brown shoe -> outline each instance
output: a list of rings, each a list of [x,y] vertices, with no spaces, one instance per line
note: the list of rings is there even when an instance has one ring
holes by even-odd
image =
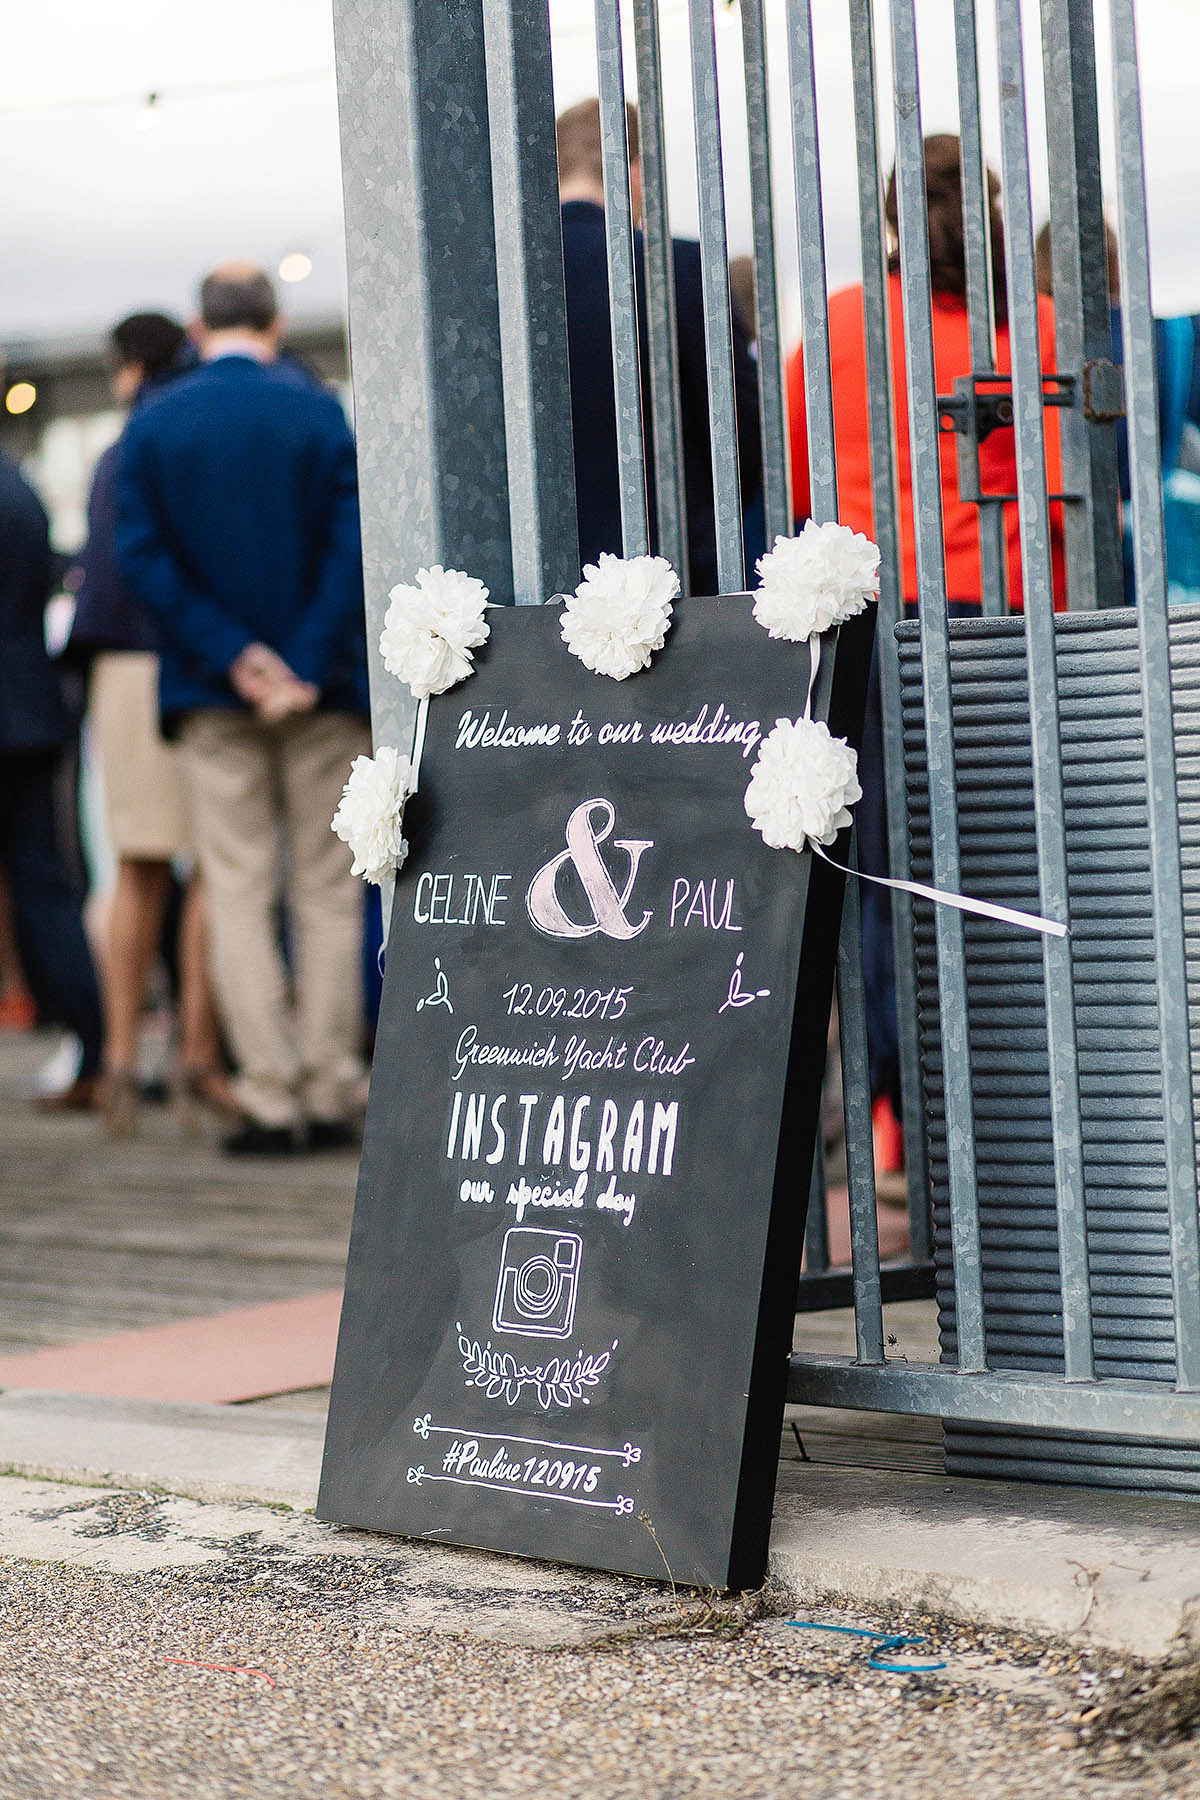
[[[58,1092],[37,1096],[33,1104],[39,1112],[49,1114],[92,1111],[100,1107],[103,1101],[104,1085],[102,1075],[96,1074],[88,1076],[80,1076],[68,1087]]]

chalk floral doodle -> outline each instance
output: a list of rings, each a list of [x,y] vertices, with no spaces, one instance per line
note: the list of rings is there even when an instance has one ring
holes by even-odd
[[[597,1355],[554,1357],[535,1367],[518,1362],[510,1352],[495,1349],[489,1340],[483,1343],[467,1336],[461,1322],[457,1322],[458,1344],[467,1386],[479,1389],[492,1398],[502,1397],[511,1406],[516,1404],[527,1388],[534,1388],[539,1406],[547,1410],[553,1406],[569,1407],[575,1402],[591,1404],[585,1389],[597,1386],[617,1347],[619,1340],[614,1340],[609,1350]]]

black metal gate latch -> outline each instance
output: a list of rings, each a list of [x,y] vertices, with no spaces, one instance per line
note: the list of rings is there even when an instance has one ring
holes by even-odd
[[[959,490],[961,500],[978,504],[999,504],[1017,501],[1016,493],[983,492],[979,463],[979,446],[995,429],[1011,429],[1015,420],[1011,375],[988,373],[964,375],[955,380],[953,395],[936,397],[939,433],[958,435]],[[1122,370],[1111,363],[1098,359],[1083,366],[1082,393],[1085,416],[1094,421],[1111,420],[1124,415]],[[1079,382],[1074,374],[1053,373],[1042,376],[1042,402],[1044,407],[1074,408]],[[1049,495],[1052,500],[1080,500],[1081,495],[1062,492]]]

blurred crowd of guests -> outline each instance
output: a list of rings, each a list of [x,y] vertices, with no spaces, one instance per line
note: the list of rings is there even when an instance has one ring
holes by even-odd
[[[68,663],[87,671],[90,741],[100,768],[116,871],[101,956],[103,1004],[81,918],[79,890],[54,834],[56,769],[74,730],[44,645],[43,617],[54,574],[44,511],[17,468],[0,456],[0,848],[13,938],[41,1014],[69,1026],[82,1046],[76,1077],[44,1104],[101,1110],[114,1134],[135,1129],[140,1101],[139,1034],[150,973],[167,943],[177,994],[176,1087],[182,1102],[222,1113],[230,1154],[282,1154],[351,1144],[364,1045],[363,969],[375,960],[361,894],[329,825],[352,757],[369,746],[366,665],[354,448],[340,403],[281,349],[281,322],[271,282],[258,267],[237,263],[218,268],[202,282],[198,318],[189,329],[156,312],[126,318],[111,333],[111,384],[129,419],[95,470]],[[562,114],[557,134],[581,564],[622,546],[617,413],[612,374],[600,113],[593,99]],[[716,592],[718,577],[700,246],[678,240],[672,248],[691,593]],[[1200,320],[1158,322],[1159,398],[1175,593],[1200,590],[1193,488],[1200,493]],[[971,368],[958,139],[930,137],[925,158],[937,389],[947,395]],[[873,537],[863,290],[858,284],[831,296],[829,318],[840,519]],[[898,1164],[898,1058],[887,895],[865,886],[862,895],[876,1145],[883,1165]],[[731,271],[737,439],[748,569],[764,547],[753,284],[745,264]],[[912,613],[918,599],[894,177],[885,200],[893,253],[887,291],[893,371],[902,604]],[[953,614],[978,613],[984,596],[977,504],[960,496],[954,436],[939,439],[947,591]],[[857,825],[862,868],[888,873],[878,680],[868,702]],[[803,349],[795,348],[786,370],[795,523],[810,508]],[[996,370],[1011,370],[1004,241],[997,180],[988,172]],[[1018,486],[1013,431],[997,429],[979,447],[982,490],[1013,494]],[[1055,369],[1048,236],[1042,235],[1039,327],[1044,371]],[[1004,507],[1008,602],[1023,605],[1017,508]],[[1055,605],[1064,604],[1061,506],[1050,509]],[[637,112],[626,116],[634,219],[642,196]],[[1049,491],[1061,486],[1053,412],[1046,429]],[[645,267],[639,233],[634,259],[640,318],[645,316]],[[655,467],[647,451],[648,510],[654,546]],[[1115,267],[1110,273],[1116,360],[1121,338]],[[646,332],[639,349],[648,392]]]
[[[123,433],[95,469],[75,615],[64,657],[88,671],[88,714],[117,870],[102,953],[103,1009],[71,873],[54,835],[53,771],[71,730],[42,631],[53,571],[45,513],[11,462],[0,470],[1,750],[4,759],[0,846],[20,961],[41,1013],[70,1027],[83,1046],[75,1079],[41,1102],[47,1109],[100,1109],[117,1136],[135,1129],[141,1089],[137,1042],[148,977],[159,950],[175,870],[187,869],[174,944],[178,999],[176,1087],[184,1104],[211,1106],[229,1119],[223,1147],[232,1154],[281,1154],[353,1144],[355,1091],[361,1076],[363,903],[329,823],[353,756],[369,748],[366,654],[354,447],[341,403],[280,349],[281,321],[270,280],[253,265],[228,264],[205,278],[192,330],[154,312],[125,319],[112,332],[112,389],[130,411]]]

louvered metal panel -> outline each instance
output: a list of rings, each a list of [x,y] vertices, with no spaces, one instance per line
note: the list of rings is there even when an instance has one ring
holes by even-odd
[[[1135,615],[1123,610],[1060,616],[1055,625],[1062,730],[1068,868],[1081,1084],[1089,1274],[1097,1375],[1173,1383],[1176,1369],[1158,1011],[1150,898],[1150,851]],[[966,926],[968,1008],[975,1109],[986,1340],[990,1367],[1061,1373],[1063,1340],[1041,945],[1030,933],[972,918]],[[954,725],[964,892],[1036,911],[1038,901],[1027,673],[1022,623],[1016,618],[957,622],[951,627]],[[1073,1482],[1200,1497],[1200,1443],[1195,1447],[946,1423],[947,1468],[954,1473]],[[1180,607],[1171,614],[1172,691],[1176,710],[1192,1043],[1200,1043],[1200,607]],[[919,1029],[944,1361],[957,1358],[936,964],[930,905],[915,907]],[[918,629],[910,624],[899,631],[911,857],[916,878],[930,880],[931,861]]]

